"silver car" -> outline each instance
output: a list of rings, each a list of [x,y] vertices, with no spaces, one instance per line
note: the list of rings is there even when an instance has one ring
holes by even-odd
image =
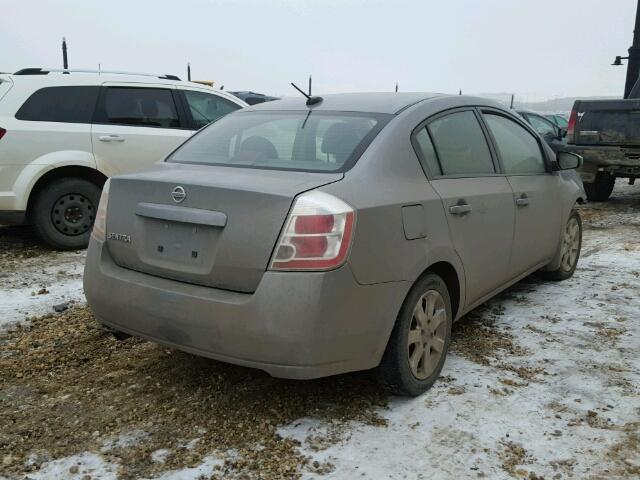
[[[321,98],[290,98],[254,106],[231,114],[204,128],[148,172],[112,178],[102,196],[87,258],[84,284],[86,297],[98,320],[119,335],[133,335],[214,359],[260,369],[276,377],[308,379],[377,367],[381,382],[399,394],[418,395],[433,385],[443,366],[451,337],[451,324],[467,312],[529,274],[539,271],[552,280],[571,278],[579,258],[582,231],[580,218],[573,206],[586,197],[580,180],[574,171],[581,157],[562,151],[556,156],[530,126],[502,106],[481,98],[414,93],[332,94]]]

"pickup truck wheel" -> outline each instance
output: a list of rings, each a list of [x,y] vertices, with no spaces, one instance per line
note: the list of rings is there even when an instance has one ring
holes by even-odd
[[[584,183],[584,187],[589,201],[606,201],[610,196],[615,184],[615,176],[608,173],[600,172],[596,175],[595,183]]]
[[[88,244],[101,192],[99,186],[87,180],[78,178],[63,178],[51,182],[38,192],[30,212],[32,225],[37,235],[47,244],[58,250],[72,250],[85,248]]]
[[[574,208],[570,215],[564,230],[560,248],[560,265],[556,270],[540,272],[543,278],[556,281],[560,281],[565,280],[573,276],[580,256],[582,236],[582,228],[581,219],[579,214]]]
[[[404,302],[395,324],[378,370],[378,377],[383,386],[392,392],[400,395],[417,396],[429,389],[439,376],[445,361],[451,337],[452,313],[450,297],[445,283],[439,276],[431,273],[421,278],[411,289]]]

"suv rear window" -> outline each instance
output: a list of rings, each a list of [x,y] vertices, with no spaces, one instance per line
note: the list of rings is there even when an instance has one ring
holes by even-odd
[[[61,87],[45,87],[33,93],[20,108],[15,116],[18,120],[53,122],[76,123],[91,123],[92,117],[98,94],[99,86],[63,86]]]
[[[181,163],[192,163],[224,166],[324,172],[331,171],[344,171],[353,165],[375,136],[388,121],[391,115],[316,111],[287,111],[237,112],[224,117],[199,132],[172,154],[166,161]]]

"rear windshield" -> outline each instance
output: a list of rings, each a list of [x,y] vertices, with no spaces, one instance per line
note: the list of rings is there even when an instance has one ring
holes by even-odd
[[[190,163],[224,166],[306,171],[327,172],[344,171],[351,167],[391,116],[381,114],[309,111],[284,111],[238,112],[226,116],[202,130],[170,155],[167,162]]]

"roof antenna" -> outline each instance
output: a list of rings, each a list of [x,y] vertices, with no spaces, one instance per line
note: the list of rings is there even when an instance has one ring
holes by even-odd
[[[311,96],[312,88],[312,80],[310,75],[309,80],[309,94],[306,93],[300,88],[291,81],[291,85],[307,99],[306,104],[307,106],[311,106],[322,102],[323,101],[322,97],[316,96]]]
[[[191,73],[190,62],[188,62],[187,65],[187,77],[188,81],[191,81]]]
[[[220,88],[220,90],[224,90],[224,86],[223,84]]]
[[[68,70],[68,65],[67,48],[66,37],[62,37],[62,44],[63,64],[63,68],[64,70]],[[69,73],[67,72],[62,72],[65,73]]]
[[[395,87],[395,91],[397,94],[398,90],[398,82],[396,82]]]
[[[511,95],[510,109],[513,109],[514,105],[514,94]]]

